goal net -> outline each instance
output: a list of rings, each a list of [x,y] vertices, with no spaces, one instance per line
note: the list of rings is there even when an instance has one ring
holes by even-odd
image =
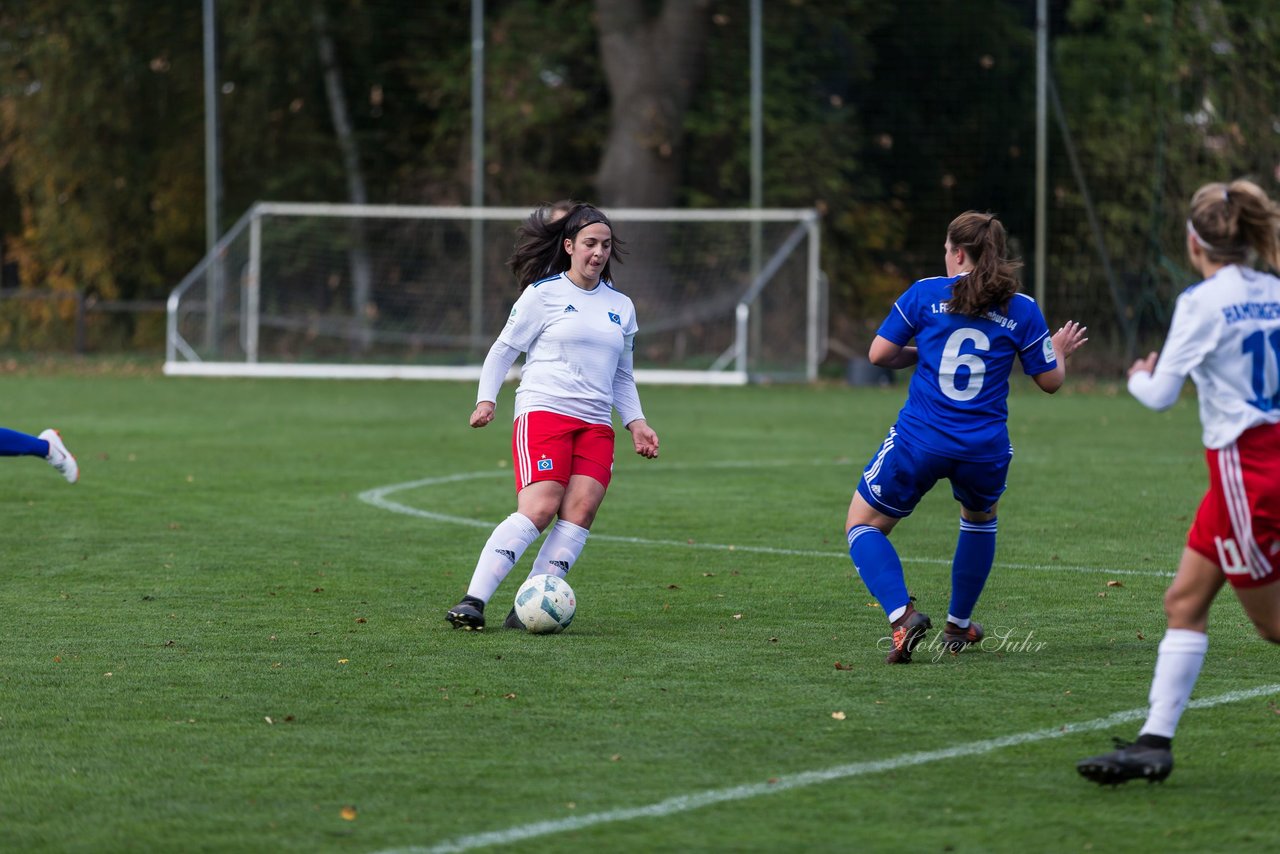
[[[515,229],[530,209],[277,203],[256,203],[169,295],[165,373],[176,375],[452,379],[477,379],[486,352],[503,327],[519,289],[505,263],[514,245]],[[819,233],[817,212],[805,209],[715,210],[608,209],[626,254],[613,264],[614,285],[636,305],[640,331],[636,343],[636,375],[641,382],[739,384],[762,380],[813,380],[826,346],[826,283],[819,270]]]

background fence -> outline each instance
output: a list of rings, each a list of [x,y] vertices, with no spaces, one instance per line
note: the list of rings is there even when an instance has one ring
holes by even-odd
[[[743,208],[753,203],[752,80],[760,80],[763,123],[761,205],[820,211],[823,271],[830,285],[828,372],[842,373],[849,353],[862,353],[893,299],[915,278],[940,273],[944,229],[964,209],[992,211],[1006,222],[1030,291],[1035,257],[1036,115],[1048,115],[1045,310],[1052,324],[1074,317],[1091,328],[1079,366],[1118,376],[1130,358],[1162,340],[1176,294],[1193,280],[1182,249],[1186,201],[1200,183],[1248,175],[1280,197],[1280,5],[1271,0],[1050,1],[1048,5],[1049,95],[1036,103],[1036,4],[1025,0],[816,0],[788,3],[595,0],[507,0],[482,6],[483,52],[470,39],[471,0],[406,5],[400,0],[278,0],[266,6],[245,0],[218,0],[215,98],[221,119],[222,233],[257,200],[419,205],[465,205],[480,179],[485,206],[530,207],[569,196],[616,208],[639,207],[630,195],[658,186],[678,209]],[[0,145],[0,216],[5,284],[91,297],[5,299],[0,348],[162,352],[163,333],[154,308],[204,255],[203,78],[199,5],[120,0],[107,15],[94,0],[54,0],[0,8]],[[483,70],[482,163],[473,163],[472,70]],[[615,169],[618,138],[641,140],[630,168]],[[663,11],[687,17],[680,39],[660,37]],[[752,7],[763,11],[759,75],[754,74]],[[626,52],[628,79],[604,61]],[[614,26],[625,8],[635,12],[626,29]]]

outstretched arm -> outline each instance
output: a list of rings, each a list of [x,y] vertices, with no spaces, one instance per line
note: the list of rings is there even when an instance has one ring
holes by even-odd
[[[1088,329],[1073,321],[1069,321],[1051,336],[1056,360],[1055,366],[1048,371],[1036,375],[1032,378],[1042,390],[1051,394],[1056,392],[1062,385],[1065,380],[1067,359],[1089,339],[1085,335]]]
[[[1158,356],[1157,352],[1151,352],[1144,358],[1136,360],[1128,371],[1128,390],[1142,405],[1157,411],[1168,409],[1177,401],[1185,378],[1181,375],[1170,371],[1155,375]]]

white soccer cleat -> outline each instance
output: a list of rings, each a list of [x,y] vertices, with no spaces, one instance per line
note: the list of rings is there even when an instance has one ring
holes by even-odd
[[[39,434],[38,438],[46,441],[49,446],[49,452],[46,458],[50,465],[63,475],[69,483],[77,483],[79,473],[77,461],[64,444],[58,431],[54,429],[47,429]]]

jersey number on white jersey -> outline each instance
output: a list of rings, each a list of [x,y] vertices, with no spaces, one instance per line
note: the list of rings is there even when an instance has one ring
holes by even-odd
[[[938,371],[939,386],[944,395],[953,400],[960,402],[968,401],[977,396],[983,387],[986,365],[976,353],[960,353],[961,348],[968,342],[972,342],[977,350],[984,352],[990,350],[990,339],[981,330],[966,327],[958,329],[949,336],[943,350]],[[963,388],[958,387],[957,380],[962,377],[968,380]],[[958,374],[961,368],[965,369],[964,374]]]
[[[1280,375],[1280,328],[1268,334],[1261,330],[1255,332],[1243,339],[1242,348],[1245,354],[1252,356],[1251,383],[1255,398],[1247,402],[1265,413],[1280,407],[1280,387],[1268,389],[1267,384],[1268,373],[1274,378]],[[1275,355],[1276,370],[1268,371],[1268,353]],[[1267,347],[1268,341],[1270,345],[1269,352]]]

